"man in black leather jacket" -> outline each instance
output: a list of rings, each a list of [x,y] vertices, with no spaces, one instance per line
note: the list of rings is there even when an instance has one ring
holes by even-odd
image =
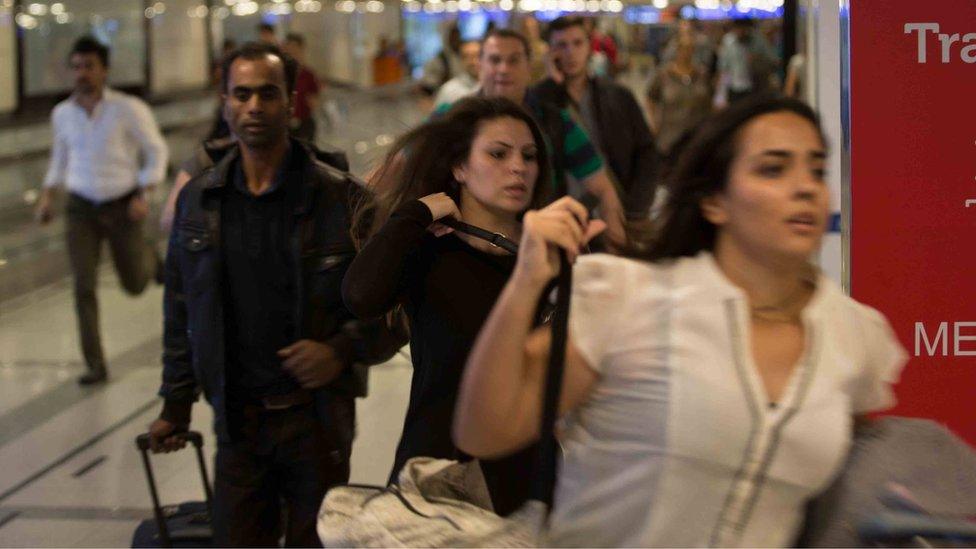
[[[552,75],[531,89],[530,94],[535,100],[572,110],[606,161],[621,193],[621,200],[628,219],[646,218],[653,201],[657,185],[659,159],[654,140],[640,107],[629,90],[607,78],[590,76],[587,67],[591,52],[591,44],[582,18],[577,16],[563,16],[551,22],[548,31],[549,55],[553,65]]]
[[[283,532],[288,546],[320,545],[315,530],[317,512],[327,488],[348,482],[356,397],[365,394],[365,381],[356,368],[389,359],[405,341],[381,322],[360,322],[344,307],[340,293],[342,278],[355,253],[350,231],[350,207],[364,192],[350,175],[321,161],[328,158],[309,145],[287,138],[295,67],[275,46],[248,44],[225,59],[224,114],[238,142],[215,165],[191,180],[178,197],[166,266],[164,307],[163,412],[150,428],[153,451],[169,451],[183,446],[177,434],[189,426],[191,407],[200,390],[213,408],[217,444],[213,524],[215,546],[275,546]],[[282,531],[280,502],[287,506],[287,523]]]

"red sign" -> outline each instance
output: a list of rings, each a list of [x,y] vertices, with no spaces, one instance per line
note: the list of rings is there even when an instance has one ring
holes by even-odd
[[[851,286],[853,297],[884,312],[912,357],[896,389],[899,402],[893,414],[937,419],[976,446],[976,3],[972,0],[941,0],[937,2],[894,1],[882,3],[852,0],[850,17],[851,87],[851,181],[852,203],[851,254]]]

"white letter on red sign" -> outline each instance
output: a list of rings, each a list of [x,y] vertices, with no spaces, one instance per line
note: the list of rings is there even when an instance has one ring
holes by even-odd
[[[960,341],[976,341],[976,335],[961,335],[961,328],[969,328],[976,327],[976,322],[956,322],[954,326],[954,356],[976,356],[976,350],[965,351],[960,349]]]
[[[921,344],[923,339],[928,356],[934,356],[940,340],[942,341],[942,356],[948,355],[948,322],[941,322],[934,341],[931,345],[924,326],[923,322],[915,322],[915,356],[921,356]]]
[[[938,23],[907,23],[904,27],[904,33],[908,34],[912,32],[918,31],[918,50],[917,59],[918,63],[926,63],[926,41],[925,34],[927,30],[938,34],[940,28]]]
[[[942,63],[946,64],[950,62],[951,48],[952,44],[960,40],[960,35],[957,33],[952,35],[944,34],[939,34],[938,37],[942,46]]]
[[[969,45],[963,48],[961,52],[961,57],[964,62],[969,64],[976,63],[976,44],[972,45]],[[972,42],[976,41],[976,33],[968,33],[963,38],[963,42],[968,44]]]

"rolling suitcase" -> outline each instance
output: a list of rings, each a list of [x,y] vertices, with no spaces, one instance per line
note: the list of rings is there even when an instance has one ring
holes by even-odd
[[[187,502],[176,505],[161,507],[149,454],[149,434],[141,434],[136,439],[136,445],[141,454],[148,485],[153,504],[154,518],[142,521],[133,534],[132,547],[136,548],[157,547],[204,547],[212,545],[212,531],[210,518],[212,514],[212,494],[207,475],[202,449],[203,440],[200,432],[190,431],[183,435],[195,449],[205,493],[206,501],[200,502]]]

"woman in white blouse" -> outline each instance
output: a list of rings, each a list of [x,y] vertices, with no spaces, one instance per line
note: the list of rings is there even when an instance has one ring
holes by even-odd
[[[804,504],[828,485],[846,459],[854,417],[893,405],[891,389],[906,356],[885,319],[876,311],[853,300],[809,265],[829,221],[828,190],[824,179],[825,143],[816,115],[806,105],[791,99],[758,97],[741,102],[707,120],[678,162],[662,220],[652,231],[633,231],[628,256],[586,255],[575,264],[559,433],[563,450],[548,541],[560,546],[785,546],[793,543],[802,525]],[[518,264],[470,355],[455,418],[455,439],[462,451],[489,458],[522,448],[537,438],[549,334],[546,328],[532,330],[536,300],[558,269],[557,246],[569,251],[572,258],[598,227],[581,210],[572,214],[526,214]]]

